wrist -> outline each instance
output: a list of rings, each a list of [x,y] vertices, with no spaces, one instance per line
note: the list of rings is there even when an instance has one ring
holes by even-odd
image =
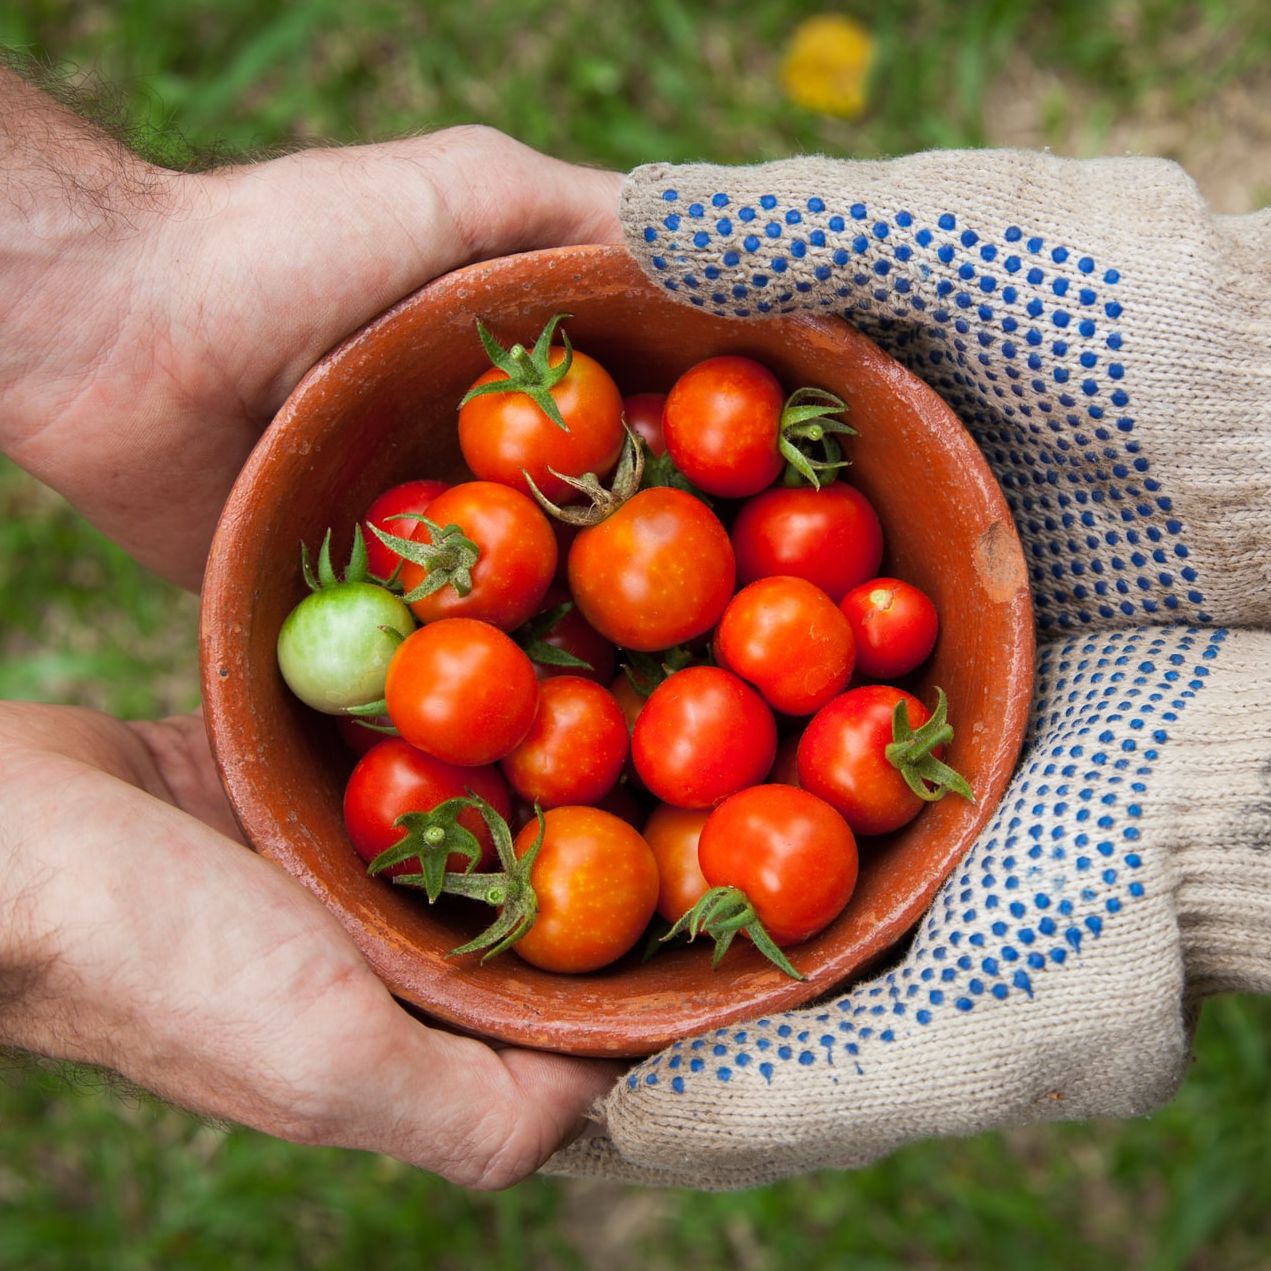
[[[137,321],[136,283],[178,201],[182,177],[147,162],[13,73],[0,67],[0,166],[5,178],[0,200],[0,290],[7,300],[0,308],[0,445],[17,451],[49,421],[94,387],[96,370],[121,335],[121,325]]]

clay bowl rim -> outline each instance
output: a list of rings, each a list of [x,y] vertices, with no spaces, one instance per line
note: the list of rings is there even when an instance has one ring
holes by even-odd
[[[342,364],[401,323],[512,270],[554,270],[578,280],[589,269],[616,273],[623,289],[686,311],[646,280],[623,248],[586,246],[527,253],[472,265],[439,278],[387,310],[322,357],[293,390],[249,458],[223,509],[206,572],[200,639],[205,720],[214,755],[232,807],[248,842],[314,892],[343,924],[372,967],[403,1003],[442,1025],[507,1043],[587,1055],[632,1056],[649,1053],[680,1037],[806,1004],[858,976],[910,932],[992,816],[1014,769],[1026,730],[1035,659],[1032,610],[1023,551],[1007,504],[981,452],[945,400],[840,317],[799,314],[771,320],[793,331],[832,336],[844,355],[870,364],[892,392],[923,409],[925,426],[956,454],[960,477],[966,478],[988,529],[981,536],[986,556],[975,564],[975,576],[995,593],[1012,637],[996,723],[999,743],[977,788],[979,798],[951,844],[910,892],[862,936],[807,966],[808,979],[794,982],[760,962],[752,949],[731,957],[756,961],[738,981],[749,988],[725,1006],[689,1013],[677,1024],[642,1022],[638,1016],[560,1021],[500,1008],[489,1017],[481,990],[430,982],[424,992],[402,970],[402,956],[306,860],[258,787],[261,764],[241,761],[244,749],[267,743],[250,708],[234,697],[241,679],[225,669],[236,664],[232,635],[250,621],[250,601],[235,581],[242,538],[262,512],[251,501],[282,449],[302,436],[310,400],[319,403]],[[489,1001],[499,1000],[500,963],[484,967]],[[736,320],[734,326],[753,332],[755,323]],[[515,976],[533,971],[518,963]]]

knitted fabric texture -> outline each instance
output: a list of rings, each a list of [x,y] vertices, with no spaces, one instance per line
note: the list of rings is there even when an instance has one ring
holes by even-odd
[[[629,245],[650,276],[685,302],[744,320],[801,309],[845,315],[943,394],[971,430],[1002,484],[1025,545],[1042,644],[1031,728],[1020,769],[984,835],[945,886],[896,965],[830,1002],[678,1043],[637,1066],[596,1111],[606,1130],[557,1154],[548,1169],[702,1188],[742,1188],[823,1167],[861,1165],[911,1140],[1044,1120],[1144,1114],[1170,1097],[1185,1071],[1195,1002],[1207,992],[1271,990],[1271,633],[1271,533],[1271,215],[1213,217],[1182,170],[1159,160],[1068,161],[1037,153],[932,153],[879,164],[808,158],[749,168],[648,166],[628,178],[622,205]]]

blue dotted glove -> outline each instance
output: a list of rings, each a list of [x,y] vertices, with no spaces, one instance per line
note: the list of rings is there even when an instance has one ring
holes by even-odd
[[[863,1164],[910,1140],[1048,1119],[1140,1115],[1171,1096],[1188,1060],[1192,1006],[1205,993],[1271,988],[1271,397],[1271,216],[1213,218],[1179,168],[1157,160],[1074,161],[1007,151],[929,154],[875,165],[807,158],[747,169],[645,167],[629,177],[622,206],[629,243],[650,276],[685,302],[746,319],[803,308],[844,314],[945,395],[971,430],[997,473],[1025,543],[1042,643],[1031,728],[1020,770],[984,835],[944,887],[898,964],[835,1000],[677,1044],[637,1066],[600,1109],[606,1129],[554,1157],[552,1169],[701,1187],[744,1187],[823,1167]]]

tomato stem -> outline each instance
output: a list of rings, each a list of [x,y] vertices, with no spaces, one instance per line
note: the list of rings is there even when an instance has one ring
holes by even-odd
[[[402,596],[404,603],[411,604],[450,584],[461,597],[468,595],[472,588],[471,572],[480,558],[480,549],[474,541],[466,536],[458,524],[450,523],[443,527],[423,515],[405,514],[427,526],[431,541],[427,543],[391,534],[375,525],[370,527],[382,543],[399,554],[403,559],[424,568],[425,576],[418,586]]]
[[[482,395],[521,392],[530,398],[558,428],[566,432],[570,431],[551,393],[552,389],[563,380],[572,364],[574,350],[563,327],[560,332],[564,355],[554,367],[550,361],[551,340],[558,324],[573,315],[562,313],[553,316],[540,333],[532,351],[517,343],[509,350],[500,345],[480,319],[475,320],[478,334],[490,362],[507,377],[475,386],[468,391],[459,404],[461,408],[474,398]]]
[[[478,810],[491,834],[502,868],[500,872],[478,873],[446,873],[441,891],[474,899],[499,908],[500,912],[493,922],[474,939],[451,950],[448,957],[483,951],[482,963],[510,948],[530,930],[538,914],[538,898],[530,880],[533,864],[541,847],[545,832],[545,820],[540,807],[535,805],[538,830],[536,839],[523,856],[517,858],[508,824],[490,804],[470,791],[470,797],[456,801]]]
[[[350,557],[342,579],[333,566],[331,560],[331,546],[332,530],[328,528],[320,545],[316,575],[310,562],[307,545],[301,541],[301,560],[303,577],[310,591],[316,592],[336,586],[341,582],[359,582],[370,581],[372,577],[369,572],[369,559],[360,523],[355,523]]]
[[[917,730],[912,728],[904,698],[897,700],[893,713],[893,740],[885,749],[885,757],[898,770],[912,792],[925,802],[935,802],[952,792],[974,803],[975,796],[967,780],[952,767],[935,758],[932,752],[938,747],[953,741],[954,732],[947,720],[947,698],[942,688],[937,688],[937,704],[930,718]]]
[[[787,462],[784,485],[808,484],[819,490],[823,480],[833,480],[837,470],[848,464],[836,439],[836,435],[856,435],[857,431],[844,421],[833,417],[847,410],[846,402],[833,394],[819,388],[803,387],[791,394],[783,408],[779,428],[778,449]],[[821,458],[814,457],[804,451],[804,445],[821,447]]]
[[[420,872],[393,875],[393,884],[420,887],[425,891],[431,904],[442,893],[448,858],[454,852],[467,858],[469,872],[480,859],[481,849],[473,833],[459,823],[458,817],[471,806],[471,799],[458,797],[446,801],[427,811],[409,811],[397,817],[393,824],[405,832],[398,842],[375,857],[368,866],[368,873],[374,875],[416,857],[420,862]]]
[[[534,498],[550,516],[565,523],[585,528],[597,524],[616,511],[639,490],[644,468],[644,457],[639,440],[630,429],[626,429],[626,439],[610,486],[606,489],[595,473],[587,473],[577,477],[564,474],[548,467],[549,473],[590,500],[591,507],[561,507],[545,497],[527,470],[521,469]]]
[[[738,932],[745,930],[758,950],[784,973],[796,980],[804,980],[804,976],[796,970],[773,940],[759,919],[751,902],[743,890],[732,886],[720,886],[709,889],[695,905],[678,919],[661,939],[667,941],[686,931],[690,942],[703,932],[716,942],[711,966],[716,968]]]

